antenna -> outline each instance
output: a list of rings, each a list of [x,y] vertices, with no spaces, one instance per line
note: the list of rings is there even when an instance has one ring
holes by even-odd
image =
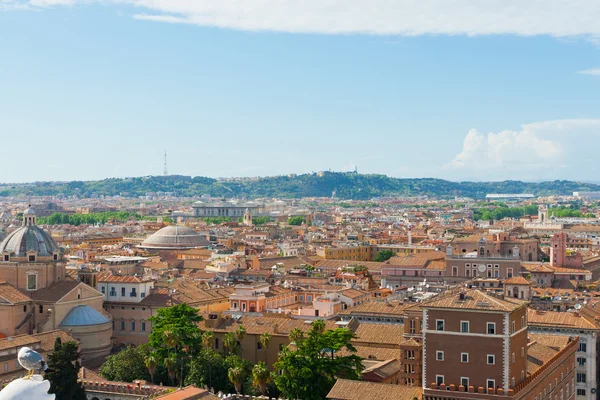
[[[164,161],[164,173],[163,171],[164,176],[166,176],[168,175],[167,162],[167,153],[165,148]]]

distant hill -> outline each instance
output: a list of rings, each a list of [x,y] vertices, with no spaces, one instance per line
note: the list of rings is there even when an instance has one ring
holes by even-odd
[[[246,197],[250,198],[267,197],[293,198],[302,197],[330,197],[335,190],[337,198],[367,200],[374,197],[389,196],[418,196],[423,195],[448,198],[456,196],[464,196],[479,199],[490,193],[532,193],[538,196],[558,194],[568,195],[575,191],[600,191],[600,185],[596,184],[570,181],[539,182],[535,183],[518,181],[488,182],[453,182],[434,178],[412,179],[394,178],[383,175],[375,175],[333,172],[319,173],[249,179],[244,178],[222,181],[206,177],[172,176],[159,176],[132,178],[114,178],[97,181],[39,182],[24,184],[0,184],[0,196],[77,195],[81,197],[89,197],[94,194],[103,195],[141,196],[151,192],[171,192],[179,196],[196,196],[204,194],[219,197]]]

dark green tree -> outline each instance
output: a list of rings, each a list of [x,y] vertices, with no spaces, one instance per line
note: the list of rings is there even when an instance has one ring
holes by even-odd
[[[272,376],[276,386],[281,393],[283,397],[292,399],[313,400],[323,400],[339,378],[360,380],[362,368],[361,358],[354,354],[356,350],[351,343],[354,333],[346,328],[339,328],[332,330],[325,330],[325,326],[322,320],[317,320],[313,324],[305,338],[296,342],[295,349],[285,348],[280,354],[279,360],[274,364]],[[339,355],[340,350],[345,350],[350,355]]]
[[[173,352],[177,353],[179,358],[184,348],[192,349],[198,348],[201,343],[201,332],[197,325],[203,318],[198,314],[198,310],[184,303],[170,307],[157,309],[157,314],[149,319],[152,323],[152,331],[149,337],[149,344],[156,354],[159,360],[165,359]],[[170,337],[177,337],[176,342],[171,342]]]
[[[288,224],[290,225],[294,225],[298,226],[305,222],[305,218],[302,216],[294,216],[289,218],[288,219]]]
[[[382,250],[378,252],[378,254],[374,257],[373,261],[378,262],[384,262],[395,256],[395,252],[391,250]]]
[[[45,376],[51,384],[49,392],[56,394],[56,400],[86,400],[86,396],[85,391],[78,381],[78,373],[81,367],[79,362],[80,356],[77,343],[73,341],[62,343],[61,338],[56,338],[53,352],[48,357],[48,365],[49,369]]]
[[[100,374],[105,378],[109,380],[123,382],[131,382],[138,379],[151,380],[151,376],[146,364],[146,359],[150,354],[150,350],[148,345],[142,345],[140,346],[131,346],[114,355],[108,356],[105,362],[100,369]]]

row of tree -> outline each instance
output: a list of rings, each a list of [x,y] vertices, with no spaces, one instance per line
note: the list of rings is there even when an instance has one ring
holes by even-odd
[[[124,222],[130,219],[141,220],[156,220],[156,218],[148,217],[139,215],[139,214],[126,211],[106,211],[106,212],[83,214],[68,214],[56,212],[47,217],[42,217],[38,218],[38,223],[44,225],[51,225],[68,224],[76,226],[84,224],[90,225],[95,224],[105,224],[108,220],[113,220],[117,222]],[[168,220],[164,222],[170,222],[170,218]]]
[[[327,331],[322,320],[315,321],[306,335],[299,329],[292,330],[289,336],[293,346],[283,349],[273,367],[274,371],[269,371],[266,362],[261,361],[253,366],[242,358],[241,344],[247,332],[241,324],[235,331],[226,333],[223,338],[223,352],[214,351],[213,346],[215,338],[211,331],[202,332],[197,326],[201,319],[197,310],[185,304],[180,304],[169,308],[159,309],[156,316],[151,318],[153,326],[148,345],[130,347],[115,355],[109,357],[99,371],[106,379],[129,382],[138,379],[145,379],[158,384],[177,386],[194,385],[228,393],[235,391],[241,394],[257,394],[309,400],[324,399],[337,378],[360,379],[362,367],[360,358],[354,354],[356,350],[351,343],[354,333],[345,327]],[[272,340],[272,334],[264,333],[258,338],[263,348],[268,349]]]

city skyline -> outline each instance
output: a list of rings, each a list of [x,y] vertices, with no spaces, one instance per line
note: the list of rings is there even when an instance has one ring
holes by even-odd
[[[529,181],[564,179],[597,182],[594,150],[600,143],[600,49],[599,5],[591,1],[580,1],[574,8],[557,1],[543,8],[517,1],[473,6],[465,2],[427,2],[418,9],[408,3],[375,2],[369,8],[362,2],[292,2],[248,1],[242,11],[232,2],[141,1],[5,0],[0,1],[0,44],[4,61],[0,67],[0,116],[5,165],[20,165],[2,176],[2,182],[94,180],[112,177],[162,175],[164,149],[168,152],[169,174],[217,177],[272,176],[326,170],[379,173],[395,177],[433,177],[456,181],[491,181],[510,179]],[[23,152],[35,162],[22,163]]]

